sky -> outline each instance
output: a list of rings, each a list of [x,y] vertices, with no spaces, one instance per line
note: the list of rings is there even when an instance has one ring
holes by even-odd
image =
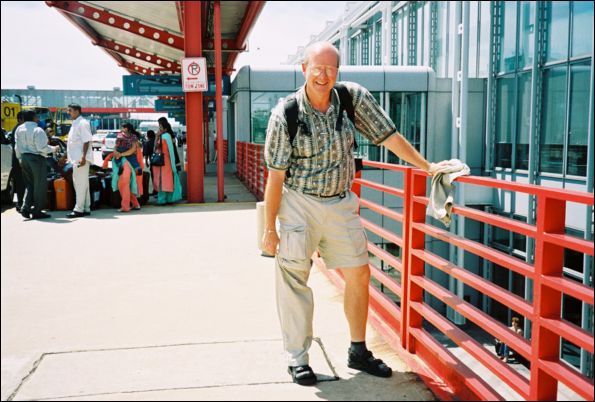
[[[19,89],[32,85],[39,89],[74,89],[107,90],[122,86],[122,75],[129,74],[100,48],[92,45],[90,39],[58,12],[40,1],[1,1],[1,56],[2,60],[1,87]],[[241,54],[234,65],[237,70],[244,65],[277,65],[286,61],[288,55],[296,52],[297,47],[307,44],[311,35],[323,31],[327,20],[334,20],[342,16],[347,1],[297,1],[268,1],[265,6],[249,37],[249,51]]]

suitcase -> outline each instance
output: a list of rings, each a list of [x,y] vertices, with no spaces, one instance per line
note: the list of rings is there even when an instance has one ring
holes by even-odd
[[[111,175],[107,175],[100,178],[101,180],[102,191],[101,194],[101,204],[105,206],[111,207],[112,187],[112,183],[111,185],[112,180]]]
[[[182,190],[182,198],[185,199],[187,198],[187,172],[185,171],[180,171],[178,173],[181,184]]]
[[[110,203],[111,207],[119,209],[120,207],[121,209],[121,202],[122,200],[119,191],[112,191],[111,196]]]
[[[91,209],[94,210],[100,207],[101,201],[101,197],[103,188],[100,177],[93,175],[95,176],[89,176],[89,189],[91,200]]]
[[[139,199],[139,203],[142,205],[146,205],[149,200],[149,185],[151,176],[149,172],[147,171],[143,171],[142,178],[142,188],[143,192],[141,197]]]
[[[47,190],[46,205],[46,209],[47,209],[52,211],[56,209],[56,200],[54,184],[55,178],[54,176],[49,176],[51,177],[47,177]]]
[[[74,190],[70,184],[65,178],[59,178],[54,181],[55,198],[56,210],[73,210],[75,203]]]

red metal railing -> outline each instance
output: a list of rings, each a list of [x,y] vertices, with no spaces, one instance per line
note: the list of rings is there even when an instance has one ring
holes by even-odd
[[[263,200],[266,183],[268,176],[268,171],[264,162],[264,145],[242,142],[236,142],[237,154],[236,161],[238,178],[242,181],[249,191],[255,195],[259,201]]]
[[[453,213],[470,219],[535,238],[535,263],[530,264],[479,243],[426,223],[427,189],[427,175],[419,169],[364,160],[366,166],[400,172],[404,175],[404,189],[398,189],[359,178],[354,181],[354,192],[362,186],[400,197],[404,202],[403,214],[361,198],[361,206],[403,224],[400,236],[362,218],[363,225],[368,230],[401,247],[403,259],[398,258],[372,243],[368,243],[369,252],[401,272],[401,283],[397,282],[371,263],[371,275],[401,299],[400,307],[375,287],[370,286],[371,323],[394,345],[416,354],[445,382],[459,399],[504,399],[493,387],[449,351],[421,326],[425,319],[524,398],[534,400],[557,400],[558,380],[589,401],[594,399],[593,381],[560,360],[560,341],[562,337],[593,354],[594,335],[561,318],[562,293],[592,305],[594,300],[593,289],[563,277],[564,248],[570,249],[593,256],[594,248],[591,242],[565,234],[565,210],[567,202],[593,205],[593,194],[514,183],[489,178],[468,176],[460,178],[456,182],[534,195],[537,200],[537,223],[532,225],[462,206],[453,208]],[[462,267],[456,265],[425,249],[425,236],[445,242],[534,280],[533,304]],[[448,274],[472,288],[521,314],[532,322],[532,340],[527,340],[511,331],[508,327],[425,276],[425,262]],[[424,291],[429,293],[496,338],[500,339],[530,363],[530,378],[526,378],[434,309],[424,301]],[[316,258],[316,262],[337,285],[343,288],[343,280],[338,272],[325,270],[322,259]]]
[[[501,395],[481,377],[455,356],[422,327],[423,320],[428,321],[525,399],[538,400],[557,400],[558,380],[589,401],[594,399],[593,381],[559,359],[561,336],[592,354],[594,339],[592,334],[561,318],[562,293],[591,305],[594,303],[594,289],[563,277],[564,248],[594,256],[594,247],[592,242],[565,234],[565,210],[567,201],[594,206],[593,194],[528,185],[481,177],[468,176],[459,178],[456,182],[533,195],[537,200],[537,223],[532,225],[467,207],[454,207],[452,213],[526,236],[535,238],[535,263],[530,264],[477,242],[455,235],[450,232],[426,223],[427,191],[427,175],[421,169],[364,160],[364,166],[400,172],[404,175],[404,188],[400,189],[358,178],[354,182],[353,190],[359,194],[362,186],[402,198],[404,207],[401,213],[361,198],[360,205],[403,224],[402,234],[396,234],[363,218],[362,223],[366,229],[401,247],[403,258],[398,258],[372,243],[368,243],[368,251],[401,273],[400,284],[374,264],[370,264],[372,276],[401,299],[400,307],[375,287],[370,286],[370,306],[374,314],[371,321],[390,343],[417,355],[445,382],[459,399],[502,399]],[[425,249],[425,236],[446,242],[534,281],[533,303]],[[512,309],[532,322],[532,339],[528,340],[512,332],[508,327],[425,276],[425,262],[446,273],[481,293]],[[500,339],[531,364],[530,379],[523,376],[450,321],[424,302],[424,291],[429,293],[496,338]],[[238,176],[258,199],[262,201],[268,173],[264,165],[262,144],[237,143],[237,162]],[[325,270],[323,261],[315,256],[315,261],[338,287],[344,284],[339,272]]]

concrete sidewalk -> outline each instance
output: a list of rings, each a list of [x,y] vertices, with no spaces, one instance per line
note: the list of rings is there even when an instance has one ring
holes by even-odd
[[[65,212],[53,212],[54,219],[42,221],[26,221],[12,209],[1,214],[1,248],[2,399],[153,400],[255,400],[434,400],[433,395],[370,327],[367,341],[376,355],[393,367],[395,374],[391,379],[380,379],[348,369],[346,365],[346,353],[349,342],[348,327],[343,314],[342,297],[324,276],[314,268],[310,282],[315,294],[315,334],[319,339],[312,347],[312,366],[324,381],[313,387],[301,387],[291,383],[284,360],[274,297],[274,261],[260,256],[255,239],[255,204],[251,202],[194,206],[146,207],[141,211],[122,215],[111,209],[96,210],[91,217],[71,221],[64,218]]]

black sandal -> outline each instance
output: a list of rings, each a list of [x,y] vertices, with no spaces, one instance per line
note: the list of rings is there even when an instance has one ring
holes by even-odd
[[[317,383],[317,378],[311,367],[308,365],[301,365],[303,366],[292,367],[288,367],[288,373],[292,376],[293,382],[303,386],[313,385]]]
[[[348,367],[354,369],[358,370],[363,371],[374,376],[386,378],[391,377],[392,373],[392,369],[385,364],[381,359],[374,358],[371,352],[367,350],[364,354],[357,354],[350,351],[348,359]]]

